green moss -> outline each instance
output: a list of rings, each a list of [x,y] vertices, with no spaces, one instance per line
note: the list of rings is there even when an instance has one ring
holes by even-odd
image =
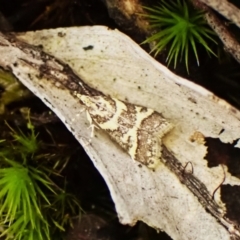
[[[46,154],[41,153],[43,145],[38,139],[38,137],[28,115],[27,133],[23,133],[20,129],[15,130],[7,124],[12,139],[0,140],[0,224],[3,228],[0,237],[4,235],[6,239],[25,240],[47,240],[54,239],[57,234],[59,240],[62,236],[61,232],[65,231],[65,227],[71,226],[71,217],[78,215],[83,211],[77,198],[66,191],[66,184],[60,187],[55,183],[56,177],[60,178],[60,174],[54,170],[54,166],[50,165]]]
[[[11,73],[4,71],[0,69],[0,87],[4,89],[4,90],[0,97],[0,114],[3,114],[5,111],[5,106],[11,103],[22,99],[27,97],[31,96],[31,92],[20,83]]]
[[[184,58],[185,63],[187,71],[189,72],[189,50],[192,49],[194,53],[198,66],[199,64],[199,59],[197,49],[197,44],[201,45],[205,48],[208,53],[215,55],[211,48],[208,45],[207,39],[215,43],[217,42],[213,39],[214,33],[207,25],[203,17],[203,12],[193,9],[185,0],[181,0],[171,1],[161,0],[157,6],[151,7],[143,7],[149,13],[143,15],[149,22],[150,28],[156,32],[142,43],[153,43],[155,44],[151,52],[155,52],[155,56],[166,48],[168,49],[168,53],[167,60],[168,66],[173,60],[174,64],[174,68],[176,68],[178,60]]]

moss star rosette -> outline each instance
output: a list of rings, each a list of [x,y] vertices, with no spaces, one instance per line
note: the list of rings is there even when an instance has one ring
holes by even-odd
[[[189,68],[188,63],[189,59],[189,49],[192,48],[198,64],[199,66],[199,59],[197,49],[197,43],[199,43],[206,49],[207,53],[215,54],[212,50],[208,45],[207,40],[217,43],[216,42],[213,37],[215,34],[208,26],[205,21],[203,16],[203,12],[195,9],[191,9],[189,5],[185,0],[181,0],[173,1],[169,2],[164,0],[161,0],[159,6],[149,7],[144,7],[145,10],[147,10],[148,14],[142,14],[149,22],[150,28],[155,30],[155,33],[144,41],[143,44],[148,43],[154,42],[155,44],[151,52],[155,52],[155,56],[160,53],[163,49],[168,48],[168,55],[166,60],[169,65],[173,60],[175,69],[180,55],[180,61],[184,56],[187,71],[189,74]]]

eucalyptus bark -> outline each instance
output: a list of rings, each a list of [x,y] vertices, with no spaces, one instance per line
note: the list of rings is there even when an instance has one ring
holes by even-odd
[[[217,137],[227,142],[234,139],[238,136],[240,113],[226,103],[205,90],[176,76],[154,60],[130,39],[118,32],[102,27],[87,27],[81,28],[47,30],[42,32],[26,34],[26,38],[31,42],[31,36],[36,35],[35,40],[47,50],[48,54],[40,48],[18,40],[14,34],[0,34],[0,66],[10,71],[48,106],[56,113],[81,144],[82,144],[107,183],[113,198],[121,222],[127,224],[134,224],[137,220],[141,220],[158,229],[162,229],[175,239],[240,239],[240,233],[235,221],[228,218],[225,214],[221,205],[214,200],[211,189],[216,189],[216,184],[219,180],[214,173],[211,179],[209,175],[210,171],[202,160],[202,149],[206,147],[196,145],[193,149],[187,140],[190,134],[196,132],[196,126],[210,137]],[[157,104],[153,107],[175,124],[175,130],[164,140],[162,166],[152,171],[134,161],[108,138],[104,132],[96,130],[96,138],[92,139],[92,143],[88,144],[89,133],[86,116],[82,111],[83,106],[75,94],[86,94],[86,89],[89,96],[103,94],[89,83],[95,72],[100,81],[99,88],[105,84],[109,85],[106,79],[113,83],[116,76],[121,76],[121,88],[117,88],[120,99],[128,97],[132,104],[137,104],[130,98],[135,96],[141,103],[145,93]],[[137,86],[135,90],[127,85],[140,70],[144,70],[131,86]],[[66,56],[70,56],[70,61],[66,63],[67,59],[60,59],[50,54],[63,55],[66,50]],[[151,87],[145,78],[150,78],[154,83],[155,79],[161,87]],[[186,165],[191,151],[191,161],[194,171],[189,171]],[[83,60],[79,65],[72,61],[74,54]],[[223,115],[224,120],[213,119],[220,111]],[[127,65],[124,61],[134,65],[124,72],[123,70]],[[144,88],[142,98],[138,97],[139,90]],[[202,175],[198,174],[198,163],[203,163],[200,167]],[[49,49],[43,42],[54,43]],[[225,130],[220,134],[218,133],[224,125]],[[159,108],[158,95],[162,100]],[[180,100],[181,111],[176,103]],[[114,95],[114,90],[110,90],[109,94]],[[154,104],[146,100],[144,104]],[[169,97],[169,93],[177,94]],[[128,87],[125,90],[123,82]],[[185,119],[181,118],[183,111]],[[169,106],[164,110],[163,105]],[[193,111],[197,111],[197,118]],[[204,115],[199,117],[199,112]],[[204,183],[209,178],[208,184]],[[208,186],[214,181],[213,186]],[[166,104],[163,98],[167,98]],[[24,39],[24,35],[19,37]],[[89,46],[93,46],[89,51]]]

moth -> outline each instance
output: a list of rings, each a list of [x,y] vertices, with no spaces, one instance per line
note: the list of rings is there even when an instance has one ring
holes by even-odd
[[[93,96],[81,94],[76,94],[77,96],[86,107],[87,116],[90,123],[108,133],[112,139],[116,142],[130,155],[132,159],[146,165],[149,169],[154,169],[160,164],[162,137],[172,129],[173,125],[170,123],[157,112],[152,109],[127,103],[104,95]]]

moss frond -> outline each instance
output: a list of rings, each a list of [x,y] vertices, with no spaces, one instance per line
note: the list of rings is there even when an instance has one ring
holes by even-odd
[[[150,7],[143,7],[149,13],[142,15],[149,21],[150,27],[157,33],[155,33],[144,41],[143,44],[148,43],[154,42],[155,44],[151,52],[154,52],[155,56],[166,48],[168,49],[168,55],[166,60],[168,65],[173,61],[174,65],[174,68],[176,68],[178,61],[184,58],[187,71],[189,74],[189,50],[192,49],[196,59],[198,66],[199,64],[199,58],[197,50],[197,43],[203,46],[207,52],[212,54],[216,56],[212,49],[208,45],[207,40],[217,43],[214,38],[215,33],[209,28],[204,20],[203,16],[203,12],[194,9],[190,9],[189,5],[186,0],[181,0],[173,1],[169,2],[165,0],[161,0],[158,6]]]

